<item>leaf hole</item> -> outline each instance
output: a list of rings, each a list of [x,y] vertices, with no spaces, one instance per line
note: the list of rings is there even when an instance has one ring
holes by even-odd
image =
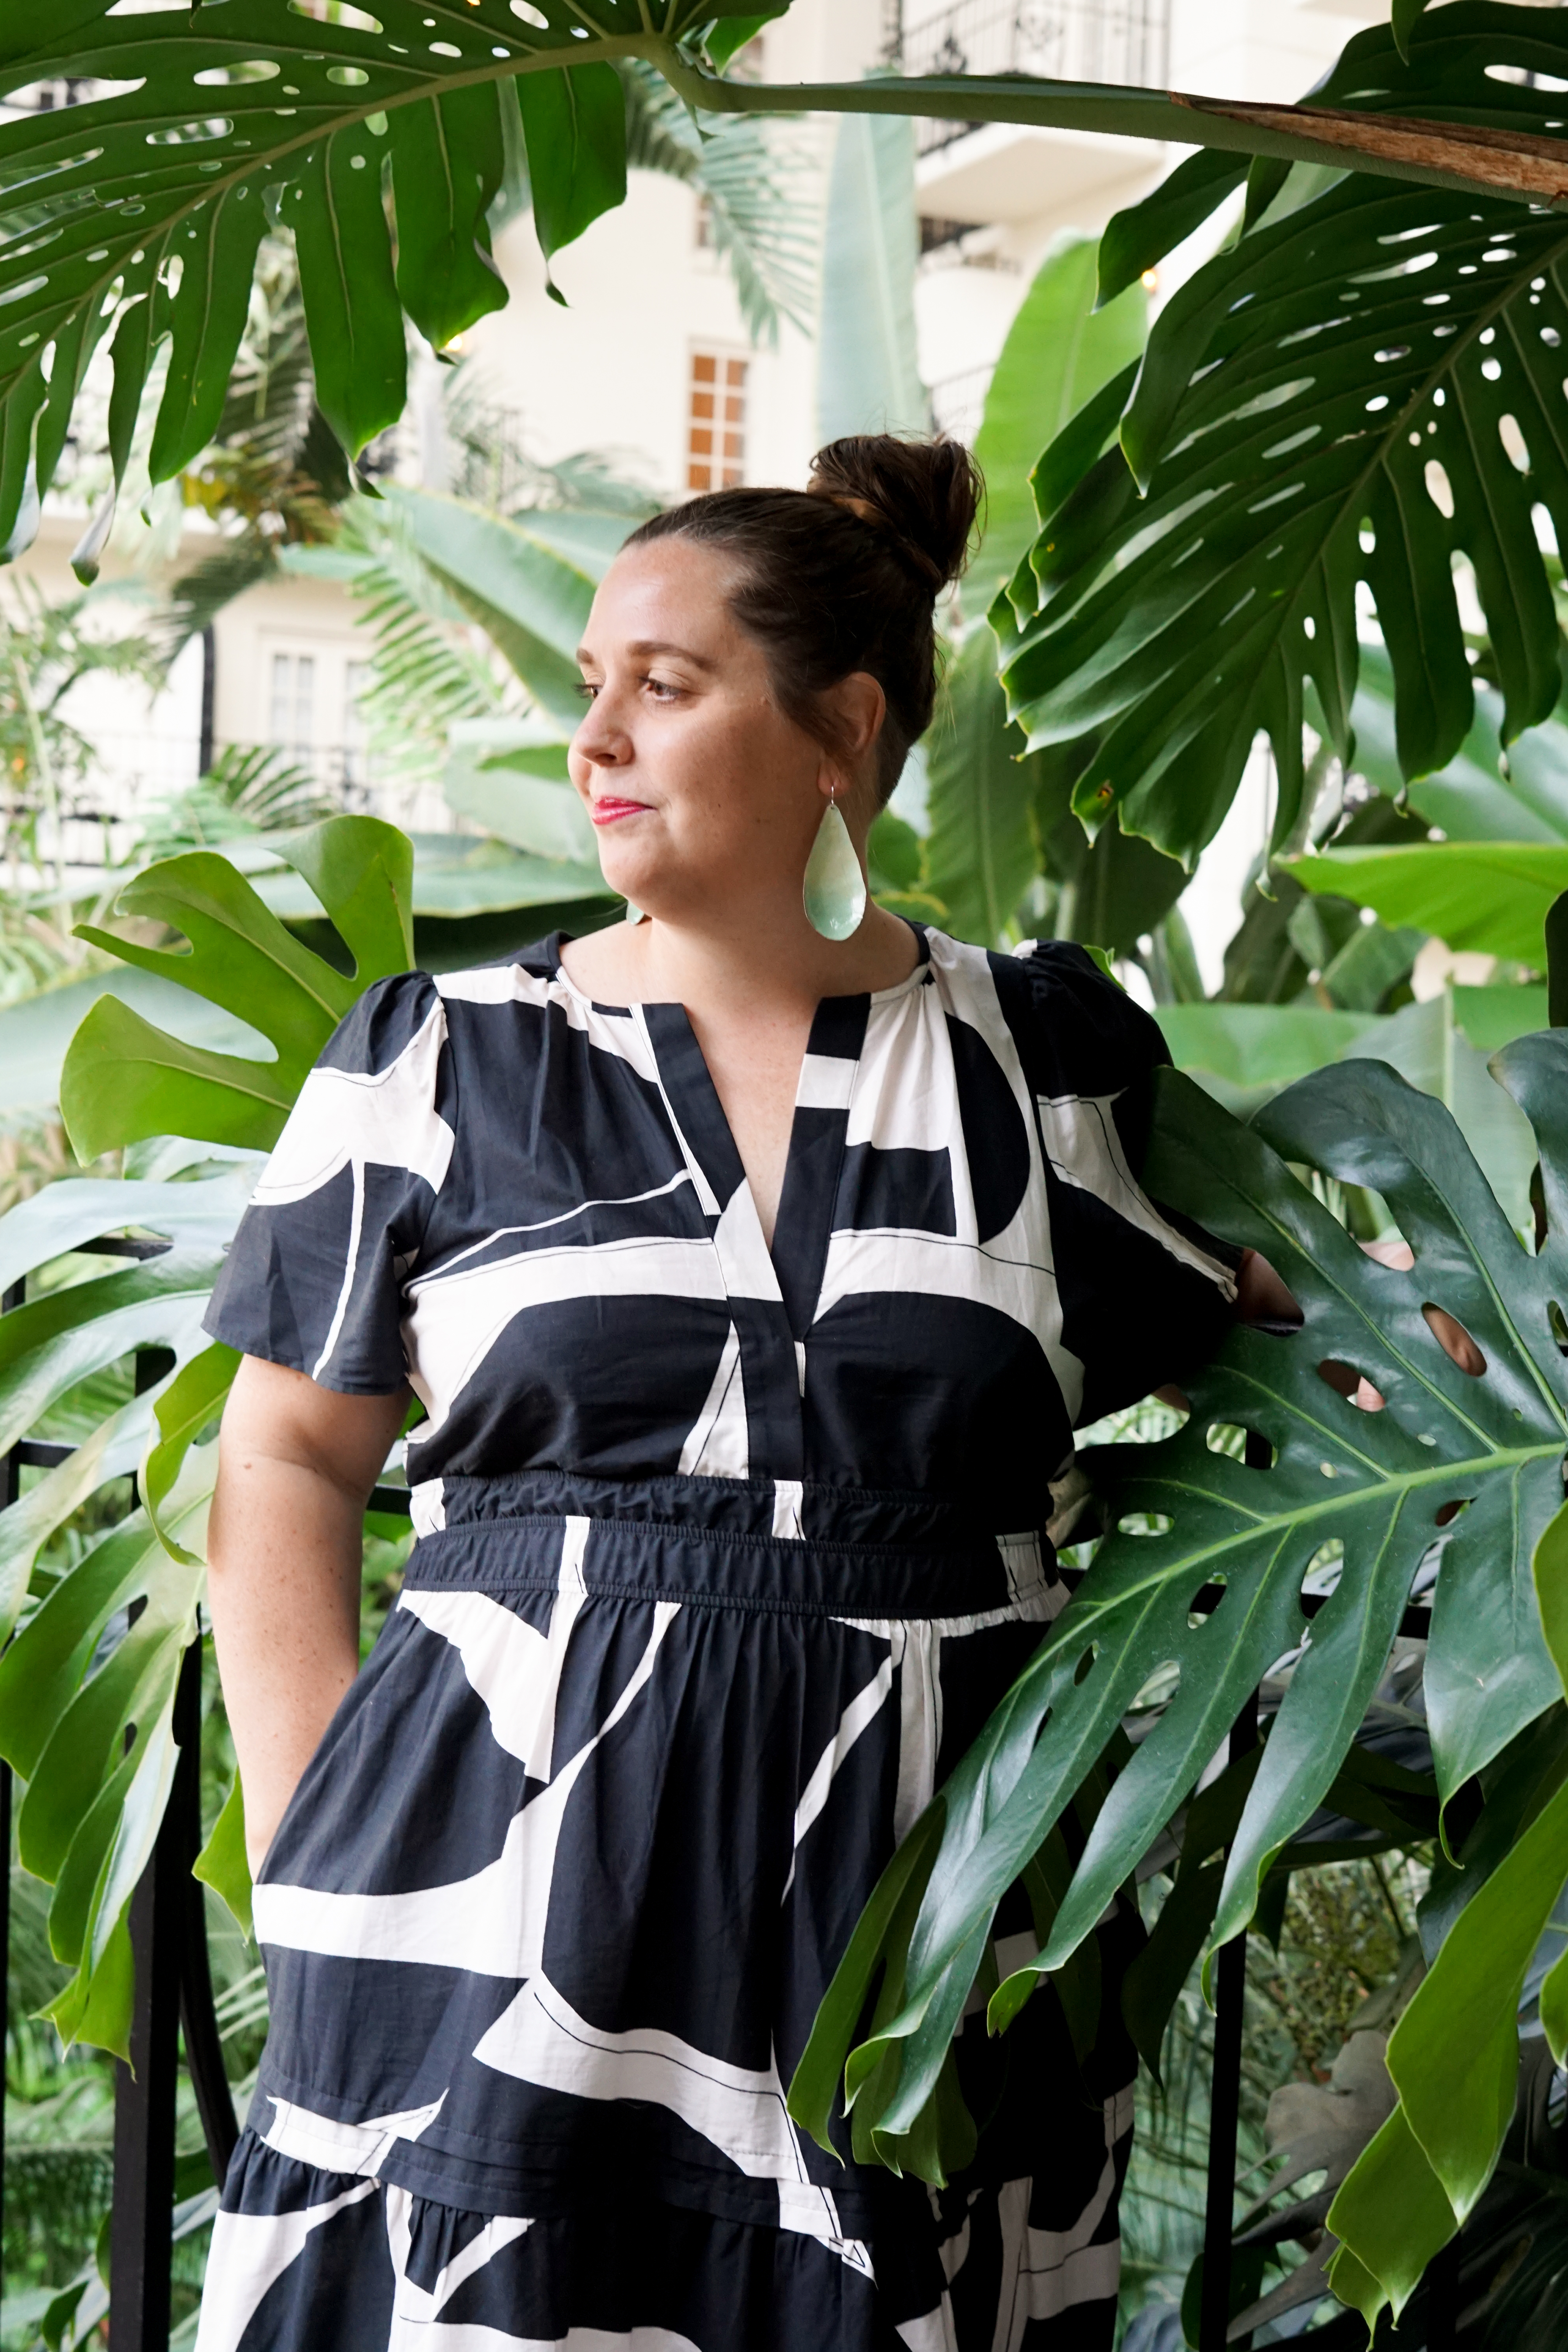
[[[1366,1377],[1354,1367],[1341,1360],[1327,1358],[1317,1366],[1318,1376],[1337,1393],[1364,1412],[1378,1412],[1385,1409],[1385,1400]]]
[[[1145,1713],[1166,1706],[1175,1696],[1181,1678],[1180,1663],[1174,1659],[1168,1659],[1154,1668],[1132,1700],[1129,1714]]]
[[[1469,1505],[1471,1498],[1466,1497],[1451,1500],[1440,1507],[1435,1514],[1434,1524],[1439,1528],[1445,1528],[1451,1524]]]
[[[226,87],[271,79],[280,74],[281,67],[275,59],[258,58],[232,66],[208,68],[198,71],[193,78],[197,85],[206,87]]]
[[[359,67],[349,65],[335,65],[328,68],[327,78],[329,81],[342,87],[358,88],[368,84],[370,78],[368,71]]]
[[[1218,1611],[1223,1600],[1228,1584],[1228,1575],[1223,1571],[1216,1571],[1195,1591],[1189,1603],[1187,1620],[1189,1630],[1196,1630],[1207,1622]]]
[[[532,5],[530,0],[510,0],[511,13],[526,23],[540,30],[548,32],[550,28],[549,17],[539,8]]]
[[[1526,473],[1530,470],[1531,459],[1523,433],[1515,417],[1510,413],[1505,413],[1499,420],[1498,430],[1500,442],[1511,461],[1520,472]]]
[[[319,22],[331,24],[342,28],[365,31],[379,35],[384,31],[383,24],[368,12],[350,4],[350,0],[287,0],[289,13]]]
[[[1443,465],[1436,459],[1427,459],[1424,471],[1425,482],[1428,496],[1434,505],[1446,519],[1452,520],[1455,510],[1455,504],[1449,478]]]
[[[1207,1450],[1242,1463],[1250,1469],[1272,1468],[1278,1458],[1277,1450],[1268,1439],[1260,1433],[1248,1430],[1237,1424],[1218,1423],[1209,1425],[1206,1439]]]
[[[1484,1353],[1464,1326],[1447,1310],[1427,1301],[1422,1307],[1423,1317],[1442,1348],[1458,1368],[1470,1377],[1482,1377],[1488,1369]]]
[[[1118,1532],[1135,1537],[1158,1536],[1168,1533],[1175,1522],[1168,1514],[1144,1512],[1132,1512],[1123,1516],[1117,1522]]]
[[[1073,1687],[1079,1687],[1084,1683],[1093,1667],[1098,1652],[1098,1644],[1091,1644],[1081,1656],[1074,1670],[1073,1678]]]
[[[1554,1299],[1548,1304],[1548,1320],[1552,1337],[1560,1352],[1568,1357],[1568,1321],[1560,1304]]]
[[[1342,1539],[1331,1538],[1319,1547],[1309,1561],[1303,1574],[1300,1590],[1302,1597],[1326,1597],[1337,1588],[1344,1565],[1344,1547]]]

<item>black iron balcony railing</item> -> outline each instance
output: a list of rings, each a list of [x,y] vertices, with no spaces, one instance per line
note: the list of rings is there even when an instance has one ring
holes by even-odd
[[[1163,87],[1167,78],[1169,0],[961,0],[945,8],[925,9],[919,0],[906,0],[891,49],[906,76],[1019,73],[1074,80]],[[929,120],[918,124],[918,152],[929,154],[969,135],[981,127],[976,123]]]

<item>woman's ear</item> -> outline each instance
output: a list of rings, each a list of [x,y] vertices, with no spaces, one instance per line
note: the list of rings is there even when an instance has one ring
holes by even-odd
[[[822,693],[821,699],[847,762],[858,769],[873,751],[886,716],[886,697],[881,683],[867,672],[853,672]]]

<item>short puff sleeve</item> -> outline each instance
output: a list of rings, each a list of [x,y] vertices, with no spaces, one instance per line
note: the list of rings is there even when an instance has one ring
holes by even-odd
[[[1030,943],[1018,951],[1031,993],[1025,1064],[1030,1065],[1040,1123],[1064,1344],[1085,1366],[1081,1426],[1173,1381],[1213,1353],[1231,1324],[1240,1251],[1145,1193],[1140,1181],[1151,1136],[1154,1072],[1171,1059],[1157,1023],[1102,971],[1087,950],[1072,942]]]
[[[329,1389],[356,1394],[388,1394],[403,1385],[407,1370],[401,1334],[402,1281],[422,1247],[426,1223],[449,1167],[455,1140],[451,1065],[442,999],[427,975],[409,972],[372,984],[339,1025],[307,1078],[235,1234],[204,1324],[210,1335],[240,1351],[306,1373]]]

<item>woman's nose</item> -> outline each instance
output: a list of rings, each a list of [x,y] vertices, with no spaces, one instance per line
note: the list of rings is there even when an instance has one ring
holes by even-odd
[[[594,765],[615,766],[624,763],[630,756],[630,746],[624,729],[616,722],[613,712],[601,694],[589,708],[572,740],[570,748],[574,754]]]

